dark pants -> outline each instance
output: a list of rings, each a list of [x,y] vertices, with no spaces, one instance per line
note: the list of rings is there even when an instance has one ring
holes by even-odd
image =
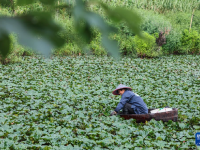
[[[135,113],[133,109],[132,107],[131,109],[131,104],[127,103],[126,103],[123,108],[123,110],[122,114],[135,114]]]

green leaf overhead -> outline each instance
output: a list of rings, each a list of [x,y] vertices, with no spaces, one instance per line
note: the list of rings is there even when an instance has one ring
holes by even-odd
[[[54,4],[57,0],[38,0],[44,4],[46,4],[50,5]]]
[[[117,59],[121,58],[120,57],[119,50],[118,52],[119,47],[117,46],[117,42],[109,39],[108,36],[109,35],[103,35],[102,38],[102,43],[110,54],[112,56]]]
[[[42,12],[40,13],[36,13],[22,16],[17,18],[1,17],[0,20],[1,24],[0,25],[0,30],[4,31],[8,34],[15,33],[18,35],[18,39],[21,44],[29,47],[37,51],[42,53],[47,56],[50,55],[52,49],[59,46],[63,45],[64,41],[64,39],[63,39],[57,35],[57,32],[61,30],[61,28],[50,19],[50,15],[51,14]]]
[[[33,12],[31,13],[20,17],[20,18],[26,26],[28,28],[35,34],[40,36],[43,37],[51,42],[55,47],[59,47],[63,45],[64,43],[64,39],[58,36],[58,32],[62,30],[62,28],[52,20],[52,17],[50,13],[46,12]]]
[[[116,32],[116,30],[115,28],[108,25],[100,15],[86,10],[85,7],[85,3],[80,0],[77,0],[76,3],[77,3],[74,10],[74,15],[75,19],[76,29],[84,36],[83,39],[85,39],[86,43],[87,43],[91,42],[92,28],[96,28],[101,31],[102,35],[102,43],[103,45],[110,54],[116,58],[119,57],[119,49],[116,42],[108,38],[110,34],[111,33]]]
[[[6,7],[11,7],[12,6],[14,1],[12,0],[1,0],[0,3],[1,6]]]
[[[0,51],[1,57],[6,58],[6,57],[10,51],[11,49],[11,41],[8,34],[4,33],[0,33],[0,48],[1,50]]]
[[[121,7],[119,7],[111,8],[106,5],[102,3],[100,3],[102,7],[103,7],[106,12],[114,22],[118,23],[121,22],[125,22],[128,27],[136,34],[140,36],[141,36],[141,31],[140,26],[141,22],[141,18],[137,13],[132,10],[129,10],[125,8]]]
[[[37,0],[17,0],[17,3],[15,3],[19,6],[21,6],[31,4],[35,2]]]

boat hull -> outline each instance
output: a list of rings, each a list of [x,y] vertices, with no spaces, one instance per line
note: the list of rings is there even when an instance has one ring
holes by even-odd
[[[122,117],[127,120],[130,119],[135,119],[137,123],[143,122],[144,124],[146,121],[150,121],[151,119],[155,119],[157,121],[163,120],[161,121],[165,122],[169,122],[167,121],[171,120],[175,122],[178,121],[178,110],[177,108],[173,108],[173,109],[174,110],[165,112],[157,113],[150,113],[151,110],[153,110],[153,109],[149,109],[149,113],[147,114],[125,114],[127,115],[123,114],[119,114],[120,116],[121,117]]]

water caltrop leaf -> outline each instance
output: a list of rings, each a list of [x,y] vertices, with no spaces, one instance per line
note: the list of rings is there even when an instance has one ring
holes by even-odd
[[[0,92],[0,95],[4,95],[5,93],[4,92]]]
[[[8,143],[13,143],[16,149],[43,149],[46,147],[54,150],[57,143],[63,143],[64,148],[56,147],[56,149],[92,149],[96,146],[100,149],[130,149],[133,147],[153,149],[176,149],[178,148],[195,149],[194,135],[199,129],[199,113],[200,109],[198,105],[194,106],[194,104],[198,104],[199,99],[191,98],[188,104],[188,98],[182,99],[186,95],[182,91],[177,97],[175,92],[171,92],[170,96],[164,91],[174,91],[175,85],[181,90],[187,85],[191,94],[198,98],[199,94],[199,87],[197,83],[191,85],[191,81],[182,79],[189,79],[184,73],[191,69],[190,62],[195,63],[194,67],[198,67],[200,56],[177,56],[165,57],[161,59],[137,59],[125,57],[117,61],[110,57],[83,56],[77,57],[62,57],[52,56],[51,59],[46,59],[37,55],[33,57],[26,57],[23,63],[17,63],[4,66],[1,64],[0,83],[0,97],[1,101],[0,110],[0,125],[1,123],[0,137]],[[164,122],[153,119],[144,124],[136,123],[136,119],[125,120],[118,116],[110,117],[110,111],[116,107],[120,100],[120,96],[114,97],[111,93],[116,87],[122,81],[131,87],[135,87],[135,92],[141,95],[149,108],[161,108],[166,105],[179,109],[179,116],[177,122],[172,121]],[[11,145],[4,145],[4,149],[10,149]],[[180,116],[187,116],[185,123]],[[167,86],[170,80],[172,86]],[[182,72],[173,71],[181,69]],[[164,100],[169,97],[167,103]],[[179,74],[183,74],[181,79]],[[166,78],[169,74],[171,78]],[[69,147],[71,143],[74,147]],[[27,145],[24,148],[22,144]],[[180,85],[176,85],[177,81]],[[121,143],[120,145],[114,143]],[[165,71],[173,68],[169,71]]]

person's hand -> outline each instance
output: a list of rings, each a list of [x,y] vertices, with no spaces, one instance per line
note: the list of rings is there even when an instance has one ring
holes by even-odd
[[[117,114],[114,110],[110,115],[111,116],[116,115]]]

